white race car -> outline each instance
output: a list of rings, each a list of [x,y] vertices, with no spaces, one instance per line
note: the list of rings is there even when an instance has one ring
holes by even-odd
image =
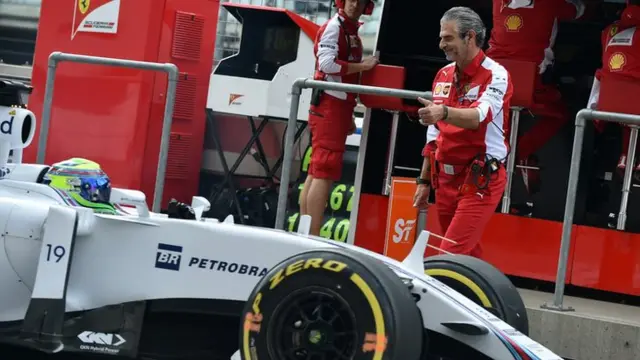
[[[151,359],[223,359],[264,360],[333,359],[412,360],[437,359],[477,360],[486,359],[562,359],[527,336],[527,315],[519,294],[508,278],[489,264],[471,257],[446,255],[423,258],[429,234],[423,231],[409,256],[402,262],[353,246],[303,234],[310,219],[304,217],[299,234],[235,224],[201,217],[210,205],[206,200],[195,196],[191,209],[196,219],[188,220],[149,212],[143,192],[112,188],[111,202],[130,209],[130,215],[103,215],[86,208],[71,206],[61,194],[42,182],[47,165],[4,164],[0,186],[0,342],[51,352],[77,352]],[[34,132],[35,117],[25,109],[0,108],[0,151],[28,146]],[[11,120],[11,130],[3,122]]]

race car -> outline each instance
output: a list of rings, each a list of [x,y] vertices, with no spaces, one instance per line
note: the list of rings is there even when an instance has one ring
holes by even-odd
[[[150,213],[143,192],[112,187],[106,174],[92,161],[76,158],[49,166],[6,161],[0,156],[0,287],[0,342],[36,349],[48,353],[72,352],[146,359],[238,359],[247,360],[342,359],[403,360],[562,359],[529,337],[526,311],[518,292],[509,279],[485,261],[461,255],[440,255],[423,259],[430,233],[423,230],[409,255],[401,262],[355,246],[308,235],[310,217],[304,216],[296,233],[234,224],[231,216],[223,221],[201,217],[210,206],[206,198],[194,197],[191,206],[173,201],[167,214]],[[0,107],[0,155],[29,146],[35,131],[35,116],[28,109]]]

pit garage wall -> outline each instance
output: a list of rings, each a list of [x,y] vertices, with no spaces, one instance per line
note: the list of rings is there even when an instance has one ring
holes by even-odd
[[[221,140],[226,160],[229,165],[233,164],[239,156],[241,151],[250,138],[252,133],[247,119],[242,117],[216,114],[216,126],[221,134],[233,134],[233,136],[223,136]],[[330,18],[335,12],[335,8],[331,7],[331,0],[235,0],[226,2],[279,7],[288,9],[318,24],[322,24]],[[218,33],[216,38],[214,66],[223,58],[236,54],[238,51],[242,25],[231,16],[222,6],[219,14]],[[276,162],[282,151],[282,139],[287,123],[280,121],[272,121],[266,127],[260,138],[264,148],[268,162],[270,166]],[[382,11],[382,6],[377,6],[372,16],[363,16],[361,20],[365,23],[361,28],[360,35],[362,37],[365,54],[372,54]],[[208,136],[205,141],[205,146],[202,164],[202,170],[209,173],[223,174],[223,168],[214,146],[212,139]],[[264,169],[252,156],[248,156],[243,160],[236,174],[245,176],[258,177],[267,175]],[[295,177],[300,168],[305,149],[309,144],[309,133],[306,129],[300,141],[296,146],[293,168]],[[239,185],[250,186],[256,181],[244,179],[239,179]],[[260,121],[256,119],[256,126],[260,126]],[[308,66],[313,67],[313,63]]]

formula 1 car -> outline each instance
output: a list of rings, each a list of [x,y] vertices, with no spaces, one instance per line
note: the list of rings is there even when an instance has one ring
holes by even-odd
[[[188,209],[161,214],[149,212],[143,192],[114,188],[109,201],[130,212],[124,215],[98,214],[87,208],[73,206],[57,191],[41,182],[49,166],[6,162],[0,157],[2,172],[0,182],[0,286],[0,342],[39,350],[47,353],[74,352],[152,359],[237,359],[248,360],[341,359],[406,360],[441,359],[534,359],[557,360],[561,358],[528,337],[527,314],[519,294],[508,278],[486,262],[466,256],[446,255],[423,258],[430,232],[422,232],[408,257],[402,262],[354,246],[307,235],[309,217],[304,217],[297,233],[234,224],[231,216],[223,221],[201,217],[210,206],[207,200],[194,196],[191,206],[173,203],[173,208]],[[26,109],[0,108],[0,155],[29,145],[35,130],[35,116]]]

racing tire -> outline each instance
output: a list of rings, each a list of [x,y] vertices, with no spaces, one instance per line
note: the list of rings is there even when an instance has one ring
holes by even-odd
[[[314,358],[333,359],[376,360],[390,359],[419,360],[426,343],[426,333],[423,329],[421,314],[407,285],[386,265],[365,255],[342,249],[323,249],[302,252],[283,261],[270,270],[255,287],[248,300],[242,313],[240,331],[240,351],[242,360],[287,360],[313,358],[308,355],[325,355]]]
[[[437,279],[482,307],[510,325],[523,334],[528,335],[529,331],[528,317],[524,303],[517,289],[505,274],[490,264],[477,258],[464,255],[454,255],[444,254],[425,258],[424,262],[425,274]]]

